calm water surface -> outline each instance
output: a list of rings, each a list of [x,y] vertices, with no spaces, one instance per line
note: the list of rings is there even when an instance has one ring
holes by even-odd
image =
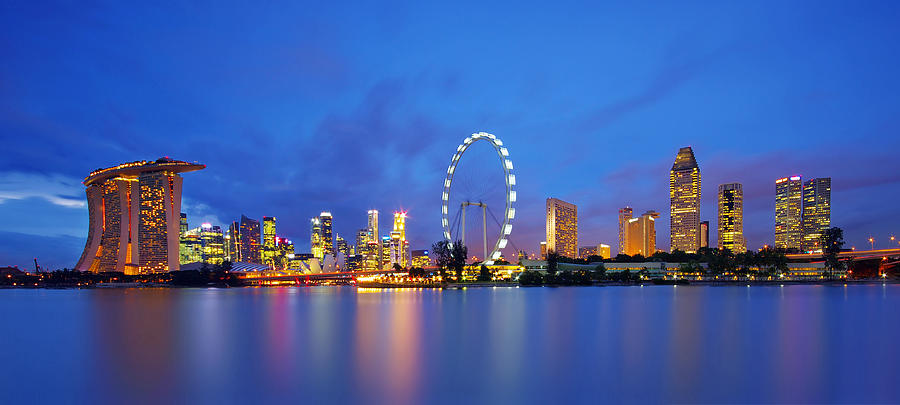
[[[501,403],[581,402],[900,402],[900,286],[875,284],[843,286],[705,287],[681,286],[549,288],[488,288],[460,290],[359,290],[347,287],[211,289],[0,290],[0,343],[0,402],[230,403],[234,402]]]

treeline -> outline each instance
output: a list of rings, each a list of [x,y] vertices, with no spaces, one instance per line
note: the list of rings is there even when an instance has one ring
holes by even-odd
[[[605,282],[634,283],[649,275],[648,271],[644,270],[633,272],[627,270],[620,272],[607,272],[604,265],[600,263],[593,270],[565,271],[558,272],[553,268],[548,268],[547,272],[531,271],[525,271],[521,273],[518,279],[519,284],[525,286],[552,285],[591,285],[597,282]]]
[[[114,283],[163,284],[174,286],[196,287],[203,286],[239,286],[243,283],[237,276],[228,272],[232,263],[226,262],[221,265],[208,265],[198,270],[175,271],[171,272],[135,275],[127,275],[122,272],[103,272],[99,273],[85,272],[69,269],[56,270],[51,272],[10,274],[0,278],[0,286],[29,287],[80,287]]]

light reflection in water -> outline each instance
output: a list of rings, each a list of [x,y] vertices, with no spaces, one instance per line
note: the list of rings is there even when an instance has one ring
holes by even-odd
[[[358,290],[348,287],[130,290],[0,291],[0,302],[7,311],[0,333],[14,350],[0,351],[0,386],[9,402],[106,402],[149,403],[172,402],[363,402],[367,403],[480,402],[899,402],[900,389],[892,380],[900,370],[900,357],[899,286],[878,284],[842,286],[726,287],[667,286],[579,288],[495,288],[456,290]]]

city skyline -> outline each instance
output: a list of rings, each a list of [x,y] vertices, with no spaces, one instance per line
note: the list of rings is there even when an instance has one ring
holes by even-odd
[[[231,10],[215,17],[221,31],[194,33],[189,12],[158,13],[112,4],[98,17],[92,10],[21,7],[25,15],[42,15],[51,27],[24,24],[27,19],[4,16],[3,33],[19,41],[3,45],[13,63],[0,68],[4,85],[0,129],[8,155],[0,168],[0,263],[27,267],[35,256],[49,267],[72,267],[83,249],[89,220],[80,180],[93,168],[166,155],[206,163],[208,168],[185,179],[184,209],[193,229],[205,222],[225,227],[239,215],[277,217],[280,232],[298,242],[297,251],[308,251],[308,219],[327,209],[334,214],[336,234],[353,235],[361,228],[359,213],[376,206],[384,212],[409,211],[410,249],[424,249],[440,238],[438,184],[454,147],[468,134],[484,130],[502,137],[517,160],[518,219],[511,242],[531,253],[543,238],[544,199],[552,195],[579,206],[579,242],[616,244],[616,211],[626,204],[663,213],[656,227],[658,249],[669,250],[666,175],[674,152],[688,144],[694,149],[703,172],[701,220],[716,223],[716,185],[739,181],[744,187],[744,233],[750,250],[774,243],[772,181],[787,175],[833,179],[831,224],[845,229],[848,246],[886,245],[891,234],[900,231],[891,203],[900,192],[900,177],[892,167],[897,146],[894,118],[900,79],[891,74],[900,63],[891,48],[899,28],[887,19],[897,8],[889,3],[851,11],[823,2],[813,18],[799,5],[786,5],[777,12],[751,5],[667,5],[650,11],[555,8],[546,12],[523,10],[502,29],[487,23],[476,39],[492,46],[472,49],[444,39],[476,40],[475,33],[459,31],[460,21],[434,15],[416,6],[383,22],[363,16],[382,13],[367,5],[340,24],[297,24],[296,9]],[[507,20],[507,10],[491,4],[473,22]],[[248,35],[244,15],[268,20],[259,37]],[[669,24],[650,31],[623,23],[628,19]],[[578,148],[557,148],[560,131]],[[687,17],[672,21],[673,6]],[[156,34],[159,26],[168,26],[164,40]],[[322,4],[325,13],[342,11]],[[190,31],[190,41],[175,40]],[[547,19],[567,24],[541,24]]]

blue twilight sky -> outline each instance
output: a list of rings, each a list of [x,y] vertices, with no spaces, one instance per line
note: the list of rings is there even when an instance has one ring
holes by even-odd
[[[745,232],[752,249],[773,241],[774,179],[787,175],[833,178],[833,224],[844,228],[850,245],[863,246],[871,234],[883,248],[893,231],[900,235],[898,154],[900,122],[900,2],[647,2],[585,6],[584,2],[249,2],[48,2],[12,0],[0,4],[0,146],[0,265],[28,266],[35,256],[47,267],[73,266],[88,233],[82,179],[90,170],[123,162],[165,156],[208,164],[208,169],[185,175],[184,206],[193,227],[206,220],[223,225],[243,214],[257,218],[270,214],[279,218],[279,233],[298,242],[298,251],[308,251],[308,219],[325,209],[333,212],[335,231],[348,237],[365,224],[365,210],[409,209],[412,248],[423,248],[440,238],[439,195],[446,167],[456,146],[471,132],[486,131],[501,136],[515,161],[518,183],[518,213],[512,237],[516,247],[533,252],[544,237],[544,199],[550,195],[579,205],[579,244],[616,243],[616,217],[619,206],[659,211],[658,246],[668,248],[668,171],[680,146],[693,146],[703,174],[703,219],[716,223],[715,189],[719,183],[741,182],[745,192]]]

